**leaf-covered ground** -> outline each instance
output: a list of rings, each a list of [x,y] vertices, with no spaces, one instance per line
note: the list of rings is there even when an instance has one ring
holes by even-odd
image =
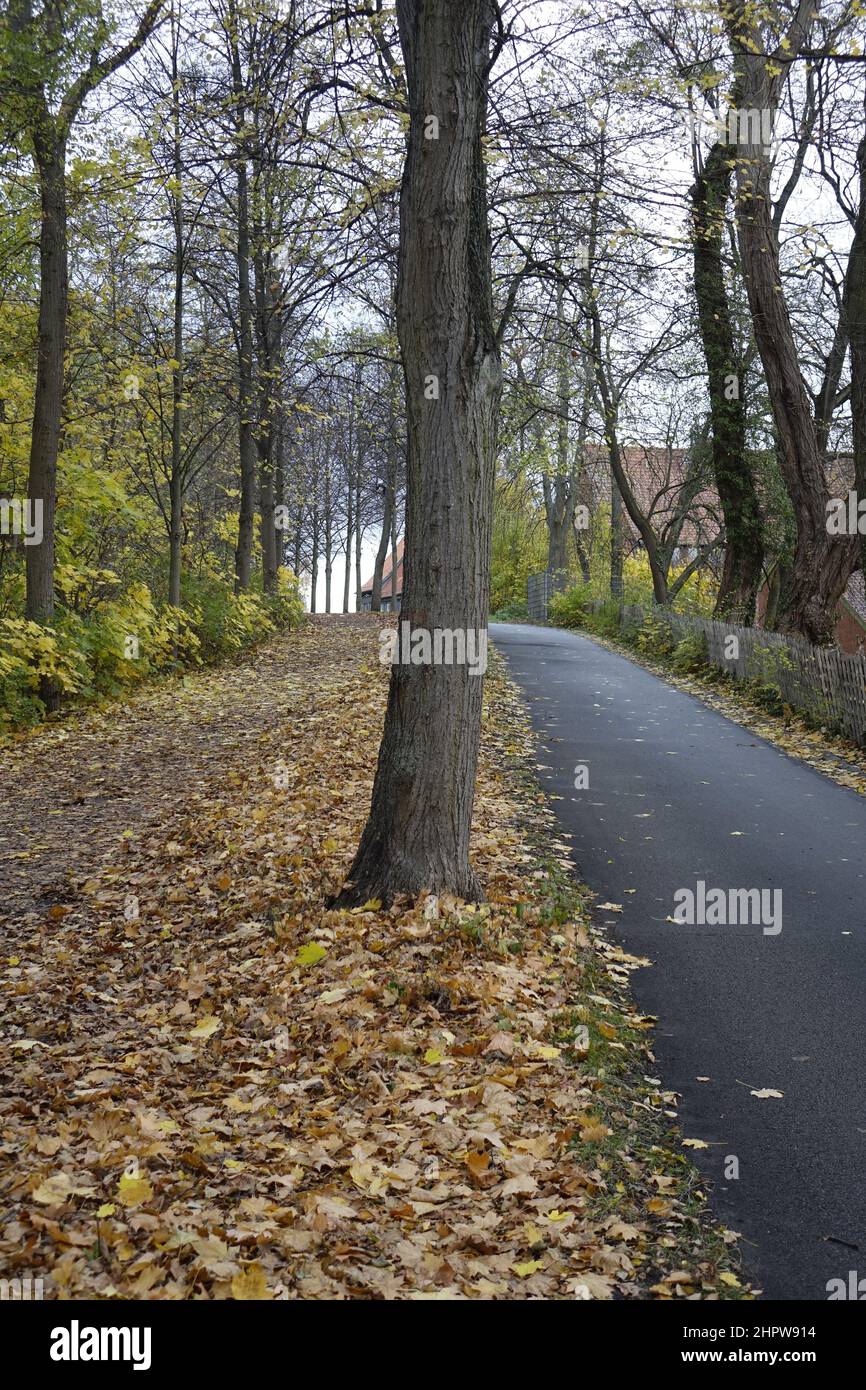
[[[345,873],[367,811],[387,689],[374,619],[314,621],[238,668],[198,675],[26,738],[4,754],[4,782],[16,793],[0,830],[15,873],[5,900],[0,1058],[0,1250],[4,1275],[42,1276],[47,1298],[706,1298],[742,1296],[729,1233],[714,1231],[675,1126],[675,1099],[652,1074],[651,1021],[634,1013],[627,984],[636,962],[591,928],[531,766],[531,742],[523,707],[499,674],[489,681],[473,849],[490,901],[480,909],[444,898],[339,913],[322,907]]]

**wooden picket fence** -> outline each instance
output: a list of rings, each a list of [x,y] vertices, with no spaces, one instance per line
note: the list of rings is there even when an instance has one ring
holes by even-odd
[[[803,640],[759,629],[711,620],[658,607],[646,610],[638,606],[622,606],[620,628],[640,626],[651,610],[654,619],[665,624],[676,641],[693,634],[703,634],[708,661],[740,680],[753,680],[778,688],[782,700],[793,709],[806,714],[828,728],[838,731],[861,746],[866,746],[866,656],[848,655],[837,648],[818,648]]]
[[[753,680],[778,689],[782,701],[831,730],[839,732],[860,746],[866,747],[866,655],[848,655],[837,648],[818,648],[802,639],[792,638],[759,629],[711,620],[657,606],[648,609],[634,605],[623,605],[620,612],[620,629],[640,627],[649,615],[666,626],[676,641],[696,633],[704,636],[707,661],[740,680]],[[548,572],[530,577],[528,587],[529,612],[534,621],[546,622],[549,597],[564,586],[563,577]],[[587,605],[596,610],[603,606],[600,600]]]

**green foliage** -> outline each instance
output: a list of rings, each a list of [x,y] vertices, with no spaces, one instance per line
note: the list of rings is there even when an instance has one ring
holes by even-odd
[[[528,620],[528,607],[526,602],[521,603],[517,602],[508,604],[490,615],[490,621],[497,622],[519,622]]]
[[[701,632],[696,632],[683,638],[675,645],[671,654],[671,664],[676,671],[681,674],[691,674],[703,669],[707,663],[707,645],[705,635]]]
[[[619,605],[616,601],[608,599],[598,608],[590,612],[587,624],[589,630],[601,636],[610,637],[617,637],[621,635],[621,610]]]
[[[590,616],[587,604],[587,595],[584,587],[575,587],[563,592],[552,595],[548,604],[548,620],[555,625],[567,628],[583,628],[588,626]]]
[[[669,626],[656,612],[651,611],[645,617],[637,635],[637,647],[642,654],[652,658],[664,659],[670,656],[674,647],[674,639]]]
[[[66,695],[77,695],[87,689],[88,673],[84,656],[69,635],[24,619],[7,618],[0,621],[0,731],[36,723],[44,714],[44,706],[38,694],[41,681],[49,678]]]
[[[0,619],[0,733],[37,723],[45,715],[39,692],[42,679],[51,679],[66,697],[76,701],[117,694],[161,673],[189,668],[241,652],[281,630],[299,626],[304,612],[297,578],[286,569],[278,571],[278,590],[273,596],[253,593],[235,595],[227,584],[214,578],[188,587],[195,592],[182,609],[156,604],[147,585],[136,583],[112,597],[119,584],[112,571],[66,567],[59,570],[58,591],[66,602],[54,625],[48,628],[19,618]]]
[[[753,649],[751,660],[751,673],[746,683],[746,687],[753,698],[770,712],[777,715],[783,713],[784,705],[781,687],[781,673],[792,666],[790,655],[784,647],[778,647],[758,642]]]
[[[521,606],[525,617],[528,577],[543,570],[546,563],[546,536],[543,521],[533,510],[500,485],[496,495],[491,552],[491,578],[490,611],[497,613],[514,605]]]

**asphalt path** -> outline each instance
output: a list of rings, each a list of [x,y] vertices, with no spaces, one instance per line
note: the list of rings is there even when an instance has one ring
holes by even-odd
[[[595,911],[628,950],[655,963],[631,976],[641,1010],[657,1017],[657,1075],[682,1097],[679,1109],[682,1133],[709,1145],[692,1151],[695,1162],[712,1180],[713,1207],[724,1224],[742,1234],[741,1249],[749,1276],[767,1299],[828,1299],[828,1281],[856,1276],[866,1286],[866,801],[644,669],[577,633],[525,625],[491,624],[490,634],[527,698],[538,738],[540,773],[572,846],[577,870],[603,902],[621,905],[623,912]],[[693,893],[697,915],[700,882],[723,891],[728,915],[748,918],[721,925],[669,921]],[[759,913],[757,897],[730,899],[730,890],[765,890]],[[753,1096],[755,1090],[779,1091],[783,1098]]]

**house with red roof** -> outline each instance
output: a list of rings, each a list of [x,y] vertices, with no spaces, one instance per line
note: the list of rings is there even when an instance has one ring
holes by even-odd
[[[396,552],[389,551],[384,564],[381,591],[381,612],[400,612],[403,590],[403,562],[404,542],[401,538],[397,546]],[[361,596],[361,611],[371,611],[373,584],[372,576],[362,585]],[[396,566],[394,566],[395,554],[396,554]]]

